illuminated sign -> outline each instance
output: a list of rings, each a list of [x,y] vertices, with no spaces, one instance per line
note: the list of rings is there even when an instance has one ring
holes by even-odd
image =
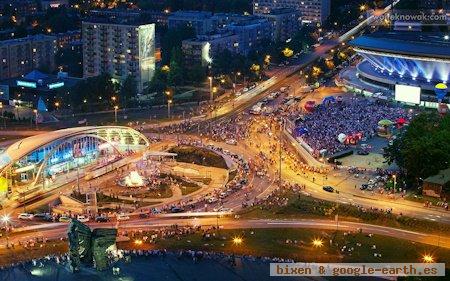
[[[48,86],[49,89],[54,89],[62,87],[65,85],[64,82],[58,82],[50,84]]]
[[[23,81],[17,80],[19,81],[16,81],[17,86],[20,86],[30,88],[37,88],[37,84],[35,82],[31,82]]]

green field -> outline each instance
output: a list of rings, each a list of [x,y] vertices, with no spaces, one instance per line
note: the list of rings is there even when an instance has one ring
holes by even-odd
[[[420,262],[424,254],[430,254],[438,261],[442,262],[450,260],[450,250],[394,238],[378,235],[369,235],[358,233],[347,233],[331,231],[326,231],[310,229],[288,229],[222,230],[211,233],[211,238],[204,238],[201,232],[184,236],[161,239],[154,244],[146,245],[153,248],[177,250],[182,249],[190,249],[212,251],[259,256],[290,258],[296,261],[317,262]],[[322,246],[315,246],[312,240],[322,241]],[[242,241],[239,245],[233,241],[238,236]],[[121,246],[134,248],[132,242]],[[382,256],[374,256],[375,253]]]
[[[208,149],[190,146],[178,146],[170,149],[169,152],[171,153],[175,153],[178,155],[174,158],[179,162],[191,163],[204,166],[215,167],[219,168],[228,169],[227,165],[223,157],[219,155]]]

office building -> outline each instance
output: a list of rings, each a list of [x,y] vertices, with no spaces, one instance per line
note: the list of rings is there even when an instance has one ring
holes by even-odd
[[[114,78],[122,82],[129,76],[134,76],[139,93],[145,88],[152,78],[155,70],[155,24],[147,24],[130,21],[114,21],[93,19],[82,23],[83,57],[83,77],[90,77],[97,76],[103,73],[108,73]]]
[[[30,72],[35,69],[42,69],[51,72],[55,69],[55,62],[54,58],[56,51],[56,37],[44,35],[35,35],[17,39],[15,39],[0,41],[0,80],[18,77]]]

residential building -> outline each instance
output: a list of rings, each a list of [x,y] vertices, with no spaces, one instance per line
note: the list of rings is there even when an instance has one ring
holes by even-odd
[[[186,64],[187,65],[194,65],[200,63],[203,67],[211,64],[215,56],[219,53],[225,50],[235,53],[239,53],[239,38],[237,35],[230,33],[223,33],[221,34],[208,35],[198,36],[197,38],[185,40],[182,43],[182,48]]]
[[[57,40],[57,47],[60,48],[64,48],[81,41],[81,30],[74,30],[72,31],[68,31],[64,33],[60,33],[56,34]]]
[[[22,38],[0,41],[0,80],[12,78],[21,76],[35,69],[44,69],[50,72],[55,69],[55,61],[54,57],[56,52],[56,37],[44,35],[35,35]]]
[[[247,17],[239,21],[229,24],[226,28],[227,31],[229,31],[238,36],[239,40],[239,53],[243,54],[247,54],[253,49],[258,46],[258,44],[262,43],[264,39],[273,40],[274,38],[274,32],[271,23],[266,19],[255,17]]]
[[[18,16],[23,17],[30,15],[35,15],[38,11],[37,1],[33,0],[0,0],[0,11],[2,11],[2,13],[13,13]]]
[[[429,177],[423,180],[423,187],[422,191],[423,195],[440,198],[447,198],[450,193],[450,168],[442,170],[437,174]]]
[[[168,18],[168,26],[170,30],[175,28],[184,26],[191,27],[195,30],[196,35],[204,35],[209,34],[215,31],[217,27],[217,24],[213,17],[213,15],[211,12],[199,11],[178,11],[170,14]]]
[[[139,19],[140,22],[154,23],[158,26],[167,26],[168,22],[168,18],[170,13],[165,11],[140,10],[133,10],[111,9],[102,9],[100,10],[94,10],[90,11],[91,17],[100,18],[119,19],[134,20]]]
[[[291,38],[299,28],[299,19],[300,15],[298,11],[293,9],[285,8],[279,9],[274,9],[269,12],[271,13],[261,14],[260,16],[267,19],[272,25],[272,29],[274,33],[275,40],[281,41],[285,41]]]
[[[287,8],[294,9],[300,12],[301,23],[318,23],[322,24],[328,18],[330,14],[331,2],[330,0],[253,0],[253,14],[266,14],[271,12],[271,10],[282,8]]]
[[[120,19],[116,21],[91,19],[82,23],[83,57],[83,77],[90,77],[97,76],[103,73],[108,73],[114,78],[122,82],[129,76],[134,77],[137,85],[138,91],[141,92],[147,85],[153,77],[155,68],[155,24],[150,24],[142,23]]]

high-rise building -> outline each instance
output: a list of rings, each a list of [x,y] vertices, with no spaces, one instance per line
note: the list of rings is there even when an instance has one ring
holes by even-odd
[[[253,14],[263,14],[270,13],[272,9],[287,8],[294,9],[300,12],[301,21],[304,23],[323,23],[329,17],[331,4],[330,0],[253,0]]]
[[[39,35],[35,35],[22,38],[0,41],[0,80],[18,77],[30,72],[35,69],[41,69],[52,72],[55,68],[56,38],[55,36]]]
[[[155,24],[149,24],[126,22],[121,22],[98,20],[92,20],[82,22],[83,58],[83,77],[91,77],[100,75],[103,73],[108,73],[114,78],[122,82],[129,76],[134,77],[139,93],[143,90],[153,77],[155,69]]]

